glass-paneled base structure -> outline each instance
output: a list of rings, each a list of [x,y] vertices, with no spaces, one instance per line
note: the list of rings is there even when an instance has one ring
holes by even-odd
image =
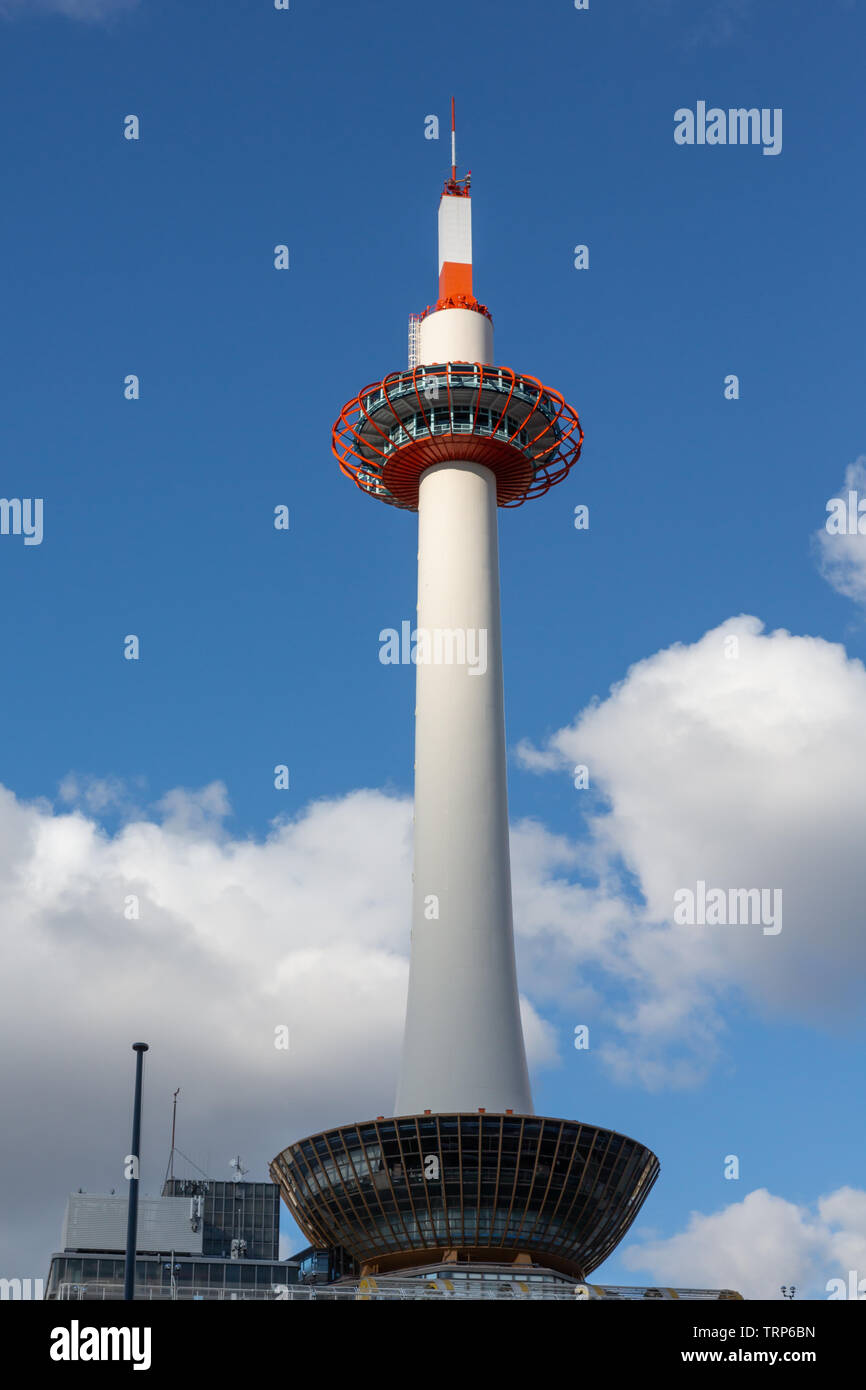
[[[447,1260],[465,1263],[509,1264],[523,1258],[581,1281],[607,1257],[628,1229],[658,1176],[659,1162],[649,1149],[624,1135],[594,1126],[545,1117],[480,1113],[472,1114],[421,1114],[343,1126],[293,1143],[274,1159],[270,1170],[295,1221],[314,1246],[340,1246],[357,1262],[363,1276]]]
[[[147,1301],[178,1300],[223,1300],[272,1299],[286,1296],[285,1287],[299,1281],[299,1269],[296,1264],[276,1261],[207,1259],[163,1252],[137,1257],[135,1299]],[[125,1258],[115,1250],[83,1254],[67,1252],[52,1255],[45,1296],[47,1300],[103,1301],[123,1299]]]

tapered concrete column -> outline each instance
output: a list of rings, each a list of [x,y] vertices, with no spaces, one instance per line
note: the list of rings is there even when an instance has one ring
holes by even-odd
[[[414,869],[410,983],[406,1027],[396,1113],[478,1111],[533,1113],[518,1000],[512,918],[501,641],[496,491],[493,473],[478,464],[455,462],[430,467],[420,479],[418,612],[419,658],[417,666]]]

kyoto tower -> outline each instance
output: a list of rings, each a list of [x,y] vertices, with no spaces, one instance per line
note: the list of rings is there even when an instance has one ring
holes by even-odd
[[[439,279],[436,305],[410,319],[409,367],[366,387],[344,407],[333,429],[332,447],[343,473],[370,497],[418,515],[413,909],[408,1002],[395,1117],[351,1124],[290,1144],[271,1164],[271,1173],[299,1227],[318,1248],[343,1247],[367,1275],[445,1262],[477,1266],[529,1264],[583,1280],[609,1254],[633,1221],[658,1174],[658,1161],[646,1147],[609,1129],[534,1115],[520,1016],[512,920],[500,607],[497,508],[523,505],[566,477],[580,456],[583,432],[576,412],[559,393],[494,361],[492,316],[473,294],[470,174],[458,179],[452,100],[451,166],[438,211]]]

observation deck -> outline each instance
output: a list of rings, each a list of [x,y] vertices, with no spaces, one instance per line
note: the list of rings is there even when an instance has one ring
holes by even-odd
[[[556,392],[529,375],[518,375],[509,368],[478,363],[448,362],[398,371],[367,387],[344,407],[332,431],[332,448],[343,473],[367,493],[399,508],[417,511],[419,480],[426,467],[451,461],[474,462],[488,467],[496,477],[498,506],[511,508],[543,494],[566,476],[579,457],[584,436],[577,412]]]

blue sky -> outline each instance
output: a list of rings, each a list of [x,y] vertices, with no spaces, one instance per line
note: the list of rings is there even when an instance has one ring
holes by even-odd
[[[819,1198],[863,1184],[862,799],[855,783],[864,701],[863,557],[851,546],[845,584],[828,582],[817,531],[866,444],[863,404],[863,6],[852,0],[628,3],[401,6],[210,0],[21,4],[0,2],[0,115],[3,131],[2,495],[44,498],[44,543],[0,535],[4,822],[3,889],[21,1006],[39,1025],[8,1093],[53,1096],[49,1061],[55,1028],[106,1070],[103,1101],[69,1059],[64,1087],[74,1124],[75,1172],[44,1169],[31,1195],[42,1225],[6,1226],[10,1250],[37,1265],[56,1240],[68,1188],[111,1186],[107,1143],[124,1144],[130,1015],[122,993],[150,951],[183,975],[188,1026],[160,1017],[158,974],[135,1022],[150,1029],[152,1186],[159,1186],[171,1090],[189,1088],[189,1146],[214,1169],[239,1148],[259,1171],[281,1145],[321,1125],[389,1108],[407,938],[405,798],[411,793],[413,672],[378,663],[378,633],[414,613],[415,519],[365,498],[338,474],[329,431],[344,400],[405,361],[407,316],[435,298],[437,196],[448,167],[447,102],[457,96],[459,163],[472,168],[475,291],[494,313],[497,359],[561,390],[580,412],[587,438],[576,473],[543,500],[500,516],[511,814],[525,829],[517,901],[522,986],[539,1020],[534,1088],[538,1112],[610,1125],[652,1145],[663,1173],[639,1221],[646,1241],[673,1241],[695,1213],[721,1212],[758,1188],[813,1215]],[[242,1036],[223,1042],[258,1101],[234,1106],[210,1046],[234,969],[200,918],[186,941],[198,841],[231,860],[233,846],[266,842],[276,819],[322,830],[291,882],[306,884],[288,927],[310,951],[345,849],[309,812],[323,798],[347,837],[360,814],[381,855],[380,878],[358,894],[388,892],[393,936],[359,943],[335,907],[327,949],[371,952],[385,1023],[356,1021],[375,1059],[362,1077],[348,1038],[322,1072],[266,1073]],[[707,854],[669,860],[696,881],[704,864],[738,873],[737,819],[715,778],[731,766],[731,800],[756,798],[749,864],[775,873],[790,846],[818,897],[790,882],[789,932],[702,960],[693,1006],[711,1020],[704,1036],[683,1002],[689,982],[642,961],[639,937],[667,888],[651,881],[655,831],[675,840],[688,797],[705,810]],[[674,111],[697,104],[783,109],[783,151],[674,144]],[[251,970],[285,969],[279,922],[287,888],[275,872],[268,933],[225,886],[219,928]],[[162,932],[128,959],[101,921],[107,855],[114,873],[143,883]],[[756,741],[732,735],[707,637],[744,613],[765,627],[737,629],[756,660],[737,700]],[[565,947],[541,907],[552,876],[568,900],[616,917],[625,955],[584,957],[576,919]],[[847,1251],[866,1250],[864,1215],[854,1199],[846,1239],[813,1258],[782,1234],[766,1287],[801,1277],[820,1291]],[[662,759],[658,742],[680,734],[653,704],[656,677],[673,711],[694,697],[711,738]],[[310,1051],[321,1060],[339,1029],[327,970],[311,974]],[[91,1010],[46,983],[62,928],[64,960],[87,961]],[[35,842],[50,886],[53,859],[82,869],[60,902],[31,873]],[[659,1251],[643,1272],[616,1255],[598,1275],[609,1283],[663,1277]],[[575,792],[568,769],[584,745],[597,757],[591,793]],[[45,1140],[35,1118],[5,1152],[17,1164]],[[531,846],[570,846],[542,883]],[[659,1061],[651,1077],[610,1050],[616,1042]],[[156,874],[167,832],[187,875]],[[681,1037],[640,1015],[645,1001],[683,1023]],[[643,729],[657,780],[635,789]],[[595,700],[611,717],[598,739],[581,718]],[[569,1039],[580,1021],[600,1043],[578,1054]],[[125,634],[140,636],[141,660],[123,660]],[[275,244],[290,246],[291,270],[273,269]],[[141,377],[141,400],[123,399],[126,374]],[[276,763],[290,766],[290,791],[273,789]],[[575,504],[590,506],[590,530],[574,531]],[[271,526],[278,503],[291,509],[289,533]],[[127,114],[140,116],[141,140],[122,138]],[[424,140],[429,113],[441,117],[443,139]],[[721,1176],[729,1153],[741,1159],[739,1182]],[[643,683],[625,678],[639,661],[656,662]],[[589,270],[573,268],[575,244],[590,247]],[[727,374],[739,376],[740,399],[724,399]],[[672,973],[696,957],[672,946]]]

